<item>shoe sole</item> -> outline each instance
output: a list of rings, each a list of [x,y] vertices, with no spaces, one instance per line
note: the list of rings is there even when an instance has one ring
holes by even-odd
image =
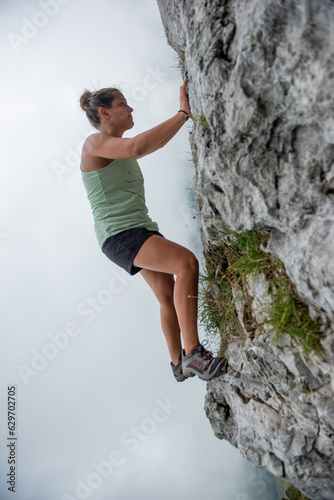
[[[195,376],[195,374],[191,372],[189,374],[185,374],[183,373],[180,377],[180,378],[176,377],[174,378],[178,381],[176,382],[182,382],[186,380],[188,378]]]

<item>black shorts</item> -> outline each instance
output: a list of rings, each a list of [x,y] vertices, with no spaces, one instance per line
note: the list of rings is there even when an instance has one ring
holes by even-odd
[[[125,270],[132,276],[137,273],[142,269],[133,265],[133,262],[140,248],[147,239],[153,235],[163,236],[160,232],[148,230],[145,228],[140,227],[136,228],[125,230],[115,235],[108,237],[102,245],[102,251],[110,260]]]

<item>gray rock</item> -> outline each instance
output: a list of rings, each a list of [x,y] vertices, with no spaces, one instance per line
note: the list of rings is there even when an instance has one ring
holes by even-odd
[[[238,232],[254,229],[271,233],[266,251],[278,257],[283,263],[300,296],[310,304],[310,314],[321,316],[326,330],[322,343],[326,357],[305,356],[288,337],[279,348],[272,345],[272,333],[257,330],[254,340],[249,336],[241,343],[230,344],[227,353],[230,365],[229,373],[209,383],[205,407],[216,437],[227,439],[256,466],[266,468],[277,476],[285,476],[311,499],[329,499],[334,497],[334,412],[333,401],[334,379],[334,175],[334,2],[327,0],[157,0],[168,41],[180,56],[189,82],[189,95],[194,124],[190,139],[196,166],[196,190],[200,203],[201,237],[206,252],[227,239],[221,222]],[[260,275],[255,283],[248,282],[248,292],[253,298],[253,314],[262,322],[260,305],[268,301],[265,282]],[[241,303],[237,314],[242,318]]]
[[[256,466],[265,468],[278,477],[286,477],[311,499],[333,499],[333,470],[334,466],[333,451],[333,392],[324,385],[314,390],[310,390],[303,366],[299,362],[300,355],[296,350],[295,355],[298,362],[294,366],[299,376],[294,376],[280,357],[277,349],[268,342],[269,338],[257,339],[247,348],[241,344],[234,343],[228,347],[229,372],[209,382],[205,404],[205,410],[216,436],[221,439],[226,439],[239,448],[240,452]],[[298,379],[304,381],[304,386]],[[306,366],[308,361],[303,360]]]
[[[266,228],[271,230],[269,250],[282,260],[300,295],[324,311],[333,321],[334,315],[334,88],[334,41],[334,2],[311,0],[291,0],[283,3],[276,0],[194,1],[157,0],[169,43],[181,54],[185,54],[185,71],[188,77],[191,110],[195,120],[191,143],[197,148],[197,190],[206,201],[201,212],[204,248],[210,247],[212,243],[209,230],[215,219],[222,219],[235,231]],[[200,117],[205,117],[208,127],[205,131],[200,123]]]

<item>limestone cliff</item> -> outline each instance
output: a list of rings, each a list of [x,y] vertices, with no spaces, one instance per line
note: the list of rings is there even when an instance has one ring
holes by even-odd
[[[206,412],[217,437],[229,440],[247,458],[257,466],[266,468],[275,475],[286,477],[312,499],[330,499],[334,497],[334,332],[334,63],[334,2],[325,0],[157,0],[168,41],[178,54],[183,73],[188,76],[190,105],[194,121],[191,142],[196,168],[196,191],[200,199],[200,217],[204,251],[209,252],[227,238],[222,223],[238,233],[250,230],[269,233],[270,237],[265,250],[281,260],[300,297],[309,304],[311,316],[321,319],[323,355],[305,355],[288,335],[280,347],[272,343],[273,334],[261,326],[257,304],[265,299],[266,287],[259,275],[249,286],[247,292],[253,297],[252,314],[259,327],[250,335],[244,327],[246,340],[230,342],[226,352],[229,362],[228,373],[209,383],[205,406]]]

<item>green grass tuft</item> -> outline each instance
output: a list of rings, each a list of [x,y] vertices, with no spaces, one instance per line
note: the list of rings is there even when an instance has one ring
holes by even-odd
[[[287,489],[285,491],[286,493],[286,497],[284,498],[289,498],[289,500],[308,500],[295,486],[291,484],[286,482]]]
[[[185,51],[183,50],[179,50],[176,57],[176,64],[170,67],[179,71],[182,77],[185,73]]]
[[[243,301],[243,323],[249,335],[253,335],[256,328],[265,325],[256,325],[252,315],[252,299],[247,293],[247,278],[261,272],[265,275],[270,287],[269,292],[272,300],[264,310],[267,318],[265,322],[274,334],[274,341],[278,342],[287,334],[303,347],[304,352],[321,352],[320,343],[321,334],[320,325],[308,316],[308,305],[299,297],[293,284],[289,279],[281,262],[276,258],[264,252],[261,248],[268,242],[269,234],[260,234],[255,231],[248,231],[240,234],[223,227],[227,239],[223,245],[205,256],[206,260],[206,276],[201,276],[200,287],[200,321],[211,335],[221,333],[223,351],[229,342],[235,338],[246,337],[238,319],[237,310],[233,294]]]

